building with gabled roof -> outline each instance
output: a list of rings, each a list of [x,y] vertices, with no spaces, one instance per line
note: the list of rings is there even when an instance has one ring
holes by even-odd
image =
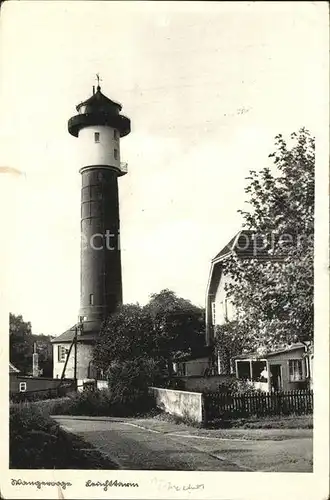
[[[273,241],[271,246],[264,235],[250,230],[241,230],[223,248],[212,260],[211,264],[206,296],[206,344],[210,347],[214,346],[216,327],[237,319],[235,308],[227,296],[226,286],[232,279],[224,274],[223,270],[226,259],[233,255],[242,260],[255,259],[261,263],[271,260],[277,262],[283,261],[283,256],[279,251],[275,253],[269,250],[275,248]],[[313,370],[313,352],[308,352],[309,346],[305,343],[297,343],[291,345],[275,346],[271,352],[263,353],[247,353],[235,357],[231,368],[238,378],[246,378],[255,383],[259,383],[261,390],[270,390],[276,388],[276,390],[289,390],[300,387],[308,379],[310,387]],[[224,373],[221,365],[219,353],[214,351],[214,362],[217,357],[216,363],[218,374]],[[260,382],[260,372],[265,369],[269,370],[269,376],[266,381]]]
[[[210,270],[206,294],[206,345],[212,345],[214,340],[214,331],[216,325],[220,325],[235,318],[235,311],[227,296],[225,288],[230,279],[223,274],[223,264],[226,259],[234,254],[241,259],[256,259],[264,261],[275,258],[270,254],[263,235],[251,230],[243,229],[234,236],[212,260]]]
[[[14,366],[10,361],[9,363],[9,372],[10,376],[12,374],[20,373],[20,370]]]

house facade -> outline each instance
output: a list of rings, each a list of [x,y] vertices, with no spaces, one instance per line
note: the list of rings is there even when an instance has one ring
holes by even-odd
[[[293,390],[307,385],[312,386],[313,360],[313,355],[310,351],[310,347],[305,344],[295,344],[290,346],[281,347],[262,357],[256,353],[250,353],[232,360],[231,367],[231,373],[236,375],[236,377],[250,380],[254,385],[262,390]],[[242,230],[213,258],[211,265],[206,296],[206,345],[215,347],[216,328],[237,319],[235,308],[230,300],[226,291],[226,287],[230,282],[230,278],[223,273],[225,260],[233,254],[240,259],[257,259],[261,262],[272,259],[264,245],[261,236],[250,230]],[[219,375],[226,373],[227,367],[221,365],[219,351],[215,351],[214,362]],[[261,377],[260,373],[266,370],[268,377]]]
[[[262,261],[270,258],[263,244],[258,240],[262,237],[249,230],[242,230],[234,236],[224,248],[212,259],[207,287],[206,298],[206,345],[214,347],[217,327],[236,320],[236,311],[234,306],[228,296],[226,289],[231,280],[229,276],[224,274],[224,263],[232,254],[241,259],[248,259],[257,258]],[[227,367],[221,364],[219,352],[215,352],[214,358],[214,362],[218,374],[226,373]],[[235,373],[234,361],[231,366],[231,373]]]
[[[68,378],[72,379],[76,378],[78,386],[89,380],[97,378],[92,361],[93,348],[96,340],[96,334],[86,332],[86,333],[76,334],[77,324],[61,335],[52,339],[53,351],[53,378]]]
[[[248,380],[256,388],[266,392],[281,391],[289,391],[310,388],[313,386],[313,353],[310,344],[295,343],[285,348],[276,350],[261,356],[256,353],[252,353],[240,356],[235,359],[236,378]]]

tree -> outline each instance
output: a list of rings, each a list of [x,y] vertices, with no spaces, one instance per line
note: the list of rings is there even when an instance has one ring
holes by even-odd
[[[247,188],[249,211],[239,211],[242,215],[247,229],[251,229],[258,237],[253,258],[241,259],[234,254],[224,261],[224,273],[230,277],[230,282],[227,286],[227,292],[237,311],[237,322],[233,338],[234,343],[240,342],[247,348],[254,349],[262,347],[269,349],[275,346],[284,346],[297,341],[311,341],[313,337],[313,264],[315,143],[314,139],[306,129],[302,129],[291,135],[291,145],[287,144],[281,134],[276,137],[276,151],[270,155],[274,163],[274,168],[266,167],[259,172],[251,171]],[[258,257],[262,240],[262,252],[267,252],[268,258],[262,261]]]
[[[140,360],[154,360],[155,376],[159,377],[159,372],[166,367],[171,376],[172,360],[178,352],[191,352],[192,349],[196,349],[204,344],[204,314],[203,310],[194,305],[189,301],[176,296],[174,292],[168,290],[164,290],[159,293],[151,295],[149,303],[143,307],[137,304],[124,305],[108,318],[102,326],[100,335],[94,349],[94,363],[97,369],[106,371],[113,363]]]
[[[221,325],[216,325],[215,330],[216,348],[220,360],[221,374],[230,374],[232,371],[232,361],[236,356],[241,354],[245,346],[248,345],[248,335],[242,335],[242,326],[239,326],[237,321],[229,321]]]
[[[10,313],[9,318],[10,348],[10,360],[22,373],[27,374],[32,373],[32,362],[35,343],[39,357],[38,362],[43,376],[53,377],[53,371],[51,336],[41,334],[40,335],[32,334],[31,322],[24,322],[22,315],[17,315]]]
[[[108,380],[108,385],[115,402],[122,405],[142,404],[144,398],[147,394],[148,386],[158,382],[164,378],[162,362],[156,348],[152,318],[146,309],[138,305],[130,304],[121,307],[103,323],[100,334],[93,351],[93,363],[97,370],[103,372]]]
[[[151,318],[147,311],[142,307],[137,304],[129,304],[121,307],[115,313],[108,317],[101,327],[101,331],[94,349],[94,361],[96,368],[103,370],[107,370],[111,362],[121,362],[155,355],[155,345],[153,335],[153,326]]]
[[[24,322],[22,315],[17,315],[10,313],[9,316],[10,351],[10,360],[21,372],[26,373],[32,370],[32,356],[33,350],[31,322]]]
[[[149,303],[145,307],[152,319],[157,351],[162,358],[166,359],[170,370],[172,365],[172,360],[181,354],[191,354],[204,346],[205,338],[205,319],[204,310],[192,304],[189,300],[179,297],[171,290],[165,289],[158,293],[151,295]]]

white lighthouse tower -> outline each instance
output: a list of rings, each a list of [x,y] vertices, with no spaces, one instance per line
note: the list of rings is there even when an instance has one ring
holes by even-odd
[[[120,232],[118,185],[118,178],[127,173],[127,165],[121,162],[120,153],[120,139],[130,133],[130,119],[120,114],[122,106],[104,95],[101,91],[98,78],[96,93],[94,87],[92,96],[76,107],[78,113],[68,120],[68,132],[77,139],[77,150],[80,160],[80,172],[82,180],[81,195],[81,257],[79,331],[78,342],[74,342],[77,325],[52,341],[55,345],[54,360],[54,376],[62,376],[61,369],[65,360],[65,378],[73,376],[79,380],[96,377],[91,364],[93,345],[100,331],[100,327],[104,319],[115,311],[122,303],[122,281],[119,233]]]

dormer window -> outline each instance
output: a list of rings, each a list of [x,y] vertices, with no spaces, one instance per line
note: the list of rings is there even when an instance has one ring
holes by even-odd
[[[94,135],[94,141],[95,143],[99,143],[100,141],[100,134],[99,132],[95,132]]]

